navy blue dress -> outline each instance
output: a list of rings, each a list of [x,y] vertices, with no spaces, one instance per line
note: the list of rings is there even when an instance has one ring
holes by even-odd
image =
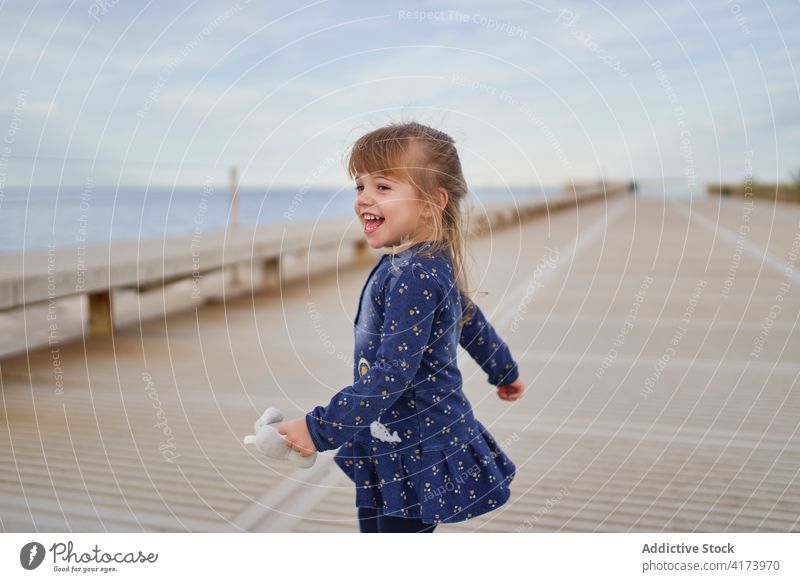
[[[446,252],[431,253],[428,243],[421,243],[395,255],[385,254],[370,274],[362,290],[355,326],[354,383],[334,395],[327,406],[318,406],[306,415],[307,426],[318,451],[340,448],[334,460],[356,485],[356,506],[382,508],[384,515],[419,518],[426,523],[461,522],[503,505],[510,496],[509,485],[517,468],[473,414],[471,405],[462,389],[462,378],[456,363],[456,351],[459,344],[477,361],[493,385],[509,384],[518,378],[518,367],[506,345],[474,303],[469,322],[460,326],[465,302],[454,281],[451,262]]]

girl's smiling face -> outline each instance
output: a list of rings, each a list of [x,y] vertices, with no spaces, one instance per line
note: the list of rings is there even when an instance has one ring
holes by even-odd
[[[428,225],[424,215],[429,214],[423,211],[423,203],[410,183],[402,181],[385,173],[377,172],[372,174],[361,174],[356,177],[356,195],[354,210],[360,221],[369,246],[375,248],[400,245],[404,241],[425,231]]]

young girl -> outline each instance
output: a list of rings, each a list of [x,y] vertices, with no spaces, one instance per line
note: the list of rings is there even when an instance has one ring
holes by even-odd
[[[300,455],[339,448],[334,461],[354,481],[361,532],[432,532],[438,523],[452,523],[475,517],[503,505],[510,496],[509,484],[517,468],[473,414],[455,358],[459,344],[477,361],[502,400],[514,401],[525,391],[510,351],[476,305],[467,296],[462,262],[464,251],[460,204],[468,192],[453,139],[440,131],[414,122],[387,126],[364,135],[353,146],[348,165],[349,175],[356,180],[355,210],[370,248],[389,248],[373,269],[362,290],[355,325],[354,383],[334,395],[327,406],[317,406],[303,418],[282,422],[277,429]]]

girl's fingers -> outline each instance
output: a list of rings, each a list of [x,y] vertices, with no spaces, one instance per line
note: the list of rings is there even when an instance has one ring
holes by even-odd
[[[520,398],[523,393],[519,390],[509,387],[505,387],[498,390],[498,397],[504,400],[512,401]]]
[[[298,453],[301,457],[307,457],[311,455],[314,451],[302,446],[298,444],[299,445],[296,445],[292,446],[293,450]]]

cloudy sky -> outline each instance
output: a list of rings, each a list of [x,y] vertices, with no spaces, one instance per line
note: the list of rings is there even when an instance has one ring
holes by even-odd
[[[757,180],[785,179],[800,166],[800,4],[796,2],[552,2],[383,2],[321,1],[313,2],[158,2],[101,0],[72,2],[16,0],[0,3],[0,133],[0,186],[82,183],[89,177],[97,183],[196,185],[236,164],[244,184],[342,185],[344,151],[360,134],[388,122],[417,120],[449,132],[457,141],[468,180],[473,186],[554,184],[600,176],[681,179],[687,184],[740,179],[751,168]]]

